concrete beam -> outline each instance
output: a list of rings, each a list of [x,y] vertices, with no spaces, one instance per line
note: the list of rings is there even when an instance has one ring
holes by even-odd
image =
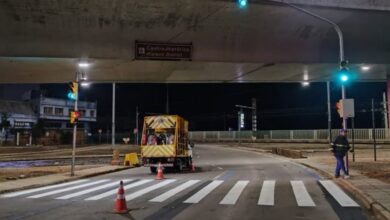
[[[273,0],[271,1],[278,2],[285,2],[293,4],[306,5],[312,6],[329,7],[333,7],[347,9],[356,9],[371,10],[386,11],[390,11],[390,1],[386,0]]]

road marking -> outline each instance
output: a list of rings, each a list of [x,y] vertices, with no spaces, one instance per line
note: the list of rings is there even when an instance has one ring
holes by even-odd
[[[359,205],[353,200],[344,192],[333,182],[329,180],[319,180],[320,183],[333,197],[342,207],[359,207]]]
[[[199,180],[190,180],[180,185],[173,189],[168,191],[161,195],[152,199],[153,200],[148,200],[151,202],[162,202],[166,200],[180,192],[186,189],[199,182],[201,181]]]
[[[231,189],[228,193],[223,199],[220,203],[220,204],[233,205],[235,204],[242,192],[249,182],[250,181],[238,181]]]
[[[56,198],[57,199],[67,199],[83,195],[87,194],[91,192],[98,191],[98,190],[114,186],[119,186],[119,181],[115,181],[115,182],[110,183],[96,187],[85,190],[78,192],[77,192],[63,196]],[[133,180],[131,179],[126,179],[122,181],[124,182],[122,183],[127,183]]]
[[[94,185],[105,182],[109,181],[108,179],[105,179],[101,180],[95,181],[88,183],[71,187],[61,189],[39,194],[27,197],[28,198],[39,198],[47,196],[64,192],[85,187]]]
[[[222,167],[218,167],[219,170],[223,170],[223,168]]]
[[[101,199],[112,195],[117,194],[118,190],[119,189],[115,189],[111,190],[101,194],[84,199],[87,200],[93,200],[93,201]],[[129,184],[124,186],[124,190],[127,190],[153,181],[152,179],[144,179],[146,180],[141,180],[134,183]]]
[[[263,181],[263,184],[258,202],[258,205],[262,205],[273,206],[274,204],[274,194],[275,184],[275,180],[265,180],[267,181]]]
[[[33,189],[25,190],[17,192],[7,194],[0,196],[6,198],[12,197],[15,197],[21,195],[37,192],[50,189],[57,188],[65,186],[72,185],[84,182],[89,180],[87,179],[82,179],[84,180],[79,180],[71,182],[64,183],[55,185],[47,186]]]
[[[200,201],[211,192],[221,184],[225,181],[219,180],[215,180],[209,184],[192,196],[183,202],[186,203],[199,203],[199,201]]]
[[[223,175],[226,174],[224,173],[228,171],[225,171],[221,173],[213,178],[213,180],[217,180],[218,179]]]
[[[303,182],[304,181],[290,181],[298,206],[303,207],[314,207],[316,206],[314,202],[310,196]]]
[[[167,185],[172,183],[176,181],[175,179],[170,179],[168,180],[164,180],[164,181],[157,184],[153,185],[141,190],[128,195],[126,195],[126,201],[129,201],[139,197],[145,194],[150,192]]]

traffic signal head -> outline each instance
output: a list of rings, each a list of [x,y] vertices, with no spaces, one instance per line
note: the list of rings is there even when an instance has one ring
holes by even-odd
[[[247,0],[238,0],[238,3],[241,8],[246,7],[247,4]]]
[[[336,109],[338,113],[340,116],[341,118],[342,114],[342,110],[343,112],[342,106],[341,99],[340,101],[336,103]]]
[[[73,124],[78,122],[78,119],[80,115],[78,111],[71,111],[70,118],[70,123]]]
[[[337,82],[342,85],[346,85],[347,84],[355,78],[355,76],[352,71],[351,72],[348,66],[348,61],[342,61],[340,64],[340,68],[336,75],[335,79],[336,81]]]
[[[69,85],[69,90],[67,96],[68,98],[72,100],[76,100],[78,97],[78,86],[77,82],[70,82]]]

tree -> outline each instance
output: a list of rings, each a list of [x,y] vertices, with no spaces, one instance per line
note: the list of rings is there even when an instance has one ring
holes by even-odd
[[[9,114],[5,112],[1,113],[1,120],[0,127],[2,131],[4,128],[5,134],[5,141],[7,141],[8,137],[8,132],[10,125],[11,127],[9,120],[8,122],[9,118]]]
[[[37,123],[38,124],[34,124],[34,126],[33,126],[31,131],[32,133],[32,137],[34,141],[35,145],[36,143],[37,138],[38,138],[44,135],[45,131],[44,124],[42,120],[40,118]]]

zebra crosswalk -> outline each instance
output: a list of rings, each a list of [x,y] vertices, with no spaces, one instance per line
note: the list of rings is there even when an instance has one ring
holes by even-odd
[[[261,182],[257,181],[243,180],[232,181],[216,180],[211,181],[199,180],[183,180],[169,179],[158,181],[151,179],[123,179],[124,188],[127,193],[125,197],[127,201],[138,199],[142,199],[143,196],[147,197],[146,201],[153,203],[160,203],[165,202],[174,197],[177,198],[184,198],[183,203],[192,204],[199,203],[211,194],[220,196],[218,205],[234,205],[238,203],[243,196],[243,192],[252,184],[258,192],[257,206],[274,206],[276,203],[285,202],[276,200],[275,193],[278,187],[277,180],[265,180]],[[64,183],[0,195],[0,199],[15,198],[35,199],[44,198],[51,198],[59,200],[66,200],[70,199],[75,200],[94,201],[108,199],[113,200],[118,190],[119,180],[104,179],[98,180],[83,179],[71,182]],[[316,207],[317,198],[313,199],[310,191],[306,188],[304,180],[291,180],[289,185],[298,207]],[[359,205],[342,190],[331,180],[318,180],[319,184],[335,199],[341,207],[359,207]],[[150,198],[152,193],[153,192],[154,198]],[[212,193],[218,189],[218,193]]]

